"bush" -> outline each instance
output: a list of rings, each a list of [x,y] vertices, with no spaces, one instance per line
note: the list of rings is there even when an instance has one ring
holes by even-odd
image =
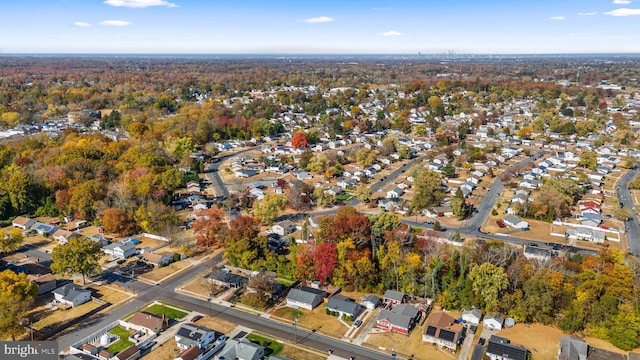
[[[498,211],[494,208],[495,209],[492,209],[491,213],[493,216],[497,216],[498,215]]]
[[[501,228],[505,228],[506,226],[506,225],[502,219],[500,219],[496,221],[496,224]]]

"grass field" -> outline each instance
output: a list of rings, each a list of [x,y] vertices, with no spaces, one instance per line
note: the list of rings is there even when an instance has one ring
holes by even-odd
[[[148,354],[144,357],[145,359],[160,360],[174,360],[179,353],[177,350],[177,346],[174,338],[172,336],[169,340],[161,344],[154,349]]]
[[[45,306],[41,306],[36,308],[31,311],[32,317],[38,320],[33,323],[34,330],[45,330],[48,328],[53,328],[71,320],[86,314],[95,309],[101,306],[98,302],[90,301],[86,303],[69,309],[61,309],[53,310],[49,309]]]
[[[554,327],[537,324],[526,325],[524,324],[517,324],[513,328],[501,330],[497,335],[504,337],[510,340],[512,344],[521,345],[525,347],[531,352],[532,360],[556,359],[560,341],[560,337],[565,335],[562,331]]]
[[[174,320],[178,320],[185,317],[189,312],[179,310],[173,307],[169,307],[161,304],[153,304],[144,309],[144,310],[150,313],[158,315],[165,315],[166,317]]]
[[[134,344],[127,339],[130,335],[129,331],[121,327],[115,327],[108,332],[115,335],[121,339],[119,340],[108,347],[106,350],[113,354],[116,354]]]

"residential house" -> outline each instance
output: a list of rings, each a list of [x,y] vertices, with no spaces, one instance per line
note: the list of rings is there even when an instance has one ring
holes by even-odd
[[[132,329],[137,331],[141,331],[147,334],[158,334],[163,329],[168,328],[168,323],[164,318],[154,314],[142,311],[135,313],[128,322],[124,324],[127,330]]]
[[[134,360],[139,358],[140,356],[140,351],[136,345],[131,345],[118,353],[113,359],[116,360]]]
[[[386,197],[389,198],[397,198],[401,197],[404,193],[404,191],[398,187],[395,187],[388,191],[387,190]]]
[[[203,350],[201,348],[197,347],[190,347],[183,351],[174,358],[174,360],[197,360],[201,359],[203,354]]]
[[[294,174],[298,180],[302,181],[304,180],[308,180],[313,178],[313,175],[309,172],[301,170],[296,170],[295,169]]]
[[[324,297],[320,292],[315,292],[309,288],[301,289],[296,288],[292,288],[287,295],[286,300],[286,305],[292,307],[298,307],[309,310],[312,310],[324,301]]]
[[[297,225],[291,221],[289,220],[285,220],[279,222],[272,225],[272,229],[273,233],[274,233],[281,236],[285,236],[290,234],[296,231],[297,227]]]
[[[215,269],[207,276],[207,280],[212,284],[227,288],[239,288],[243,286],[247,282],[247,278],[241,275],[235,274],[231,272],[228,269],[225,268],[221,269]]]
[[[149,252],[145,251],[142,255],[141,259],[146,263],[154,266],[155,267],[160,267],[168,265],[173,259],[173,254],[168,252],[158,253]]]
[[[187,191],[188,193],[193,194],[199,194],[201,190],[201,187],[199,182],[197,181],[189,181],[186,185]]]
[[[478,326],[480,323],[482,317],[482,313],[479,309],[475,308],[474,308],[470,310],[464,310],[462,313],[462,319],[468,323],[472,325]]]
[[[391,310],[383,309],[380,313],[376,322],[376,326],[390,331],[408,335],[418,322],[422,313],[415,307],[409,304],[396,304]]]
[[[363,304],[366,308],[371,310],[375,309],[381,304],[382,300],[378,296],[374,295],[368,295],[363,302]]]
[[[216,340],[221,334],[216,333],[214,330],[191,323],[183,323],[176,332],[174,338],[177,346],[182,349],[187,349],[191,347],[197,347],[203,349]]]
[[[262,359],[265,355],[265,348],[257,344],[252,343],[245,338],[239,340],[235,339],[231,339],[227,341],[225,346],[217,356],[217,359],[223,359],[228,360],[232,359],[245,360],[257,360]]]
[[[342,179],[338,181],[336,185],[343,189],[344,190],[346,189],[355,187],[357,185],[356,181],[349,179]]]
[[[339,318],[346,317],[351,317],[351,319],[355,319],[361,314],[364,309],[362,305],[356,303],[353,299],[340,295],[335,295],[330,297],[326,305],[326,309],[338,313]]]
[[[485,316],[483,322],[484,326],[494,330],[501,330],[503,326],[504,320],[500,315],[495,315],[493,316]]]
[[[505,224],[516,229],[518,229],[525,230],[529,228],[529,223],[517,217],[512,215],[507,215],[503,220]]]
[[[455,351],[461,341],[463,329],[462,323],[456,323],[454,318],[443,312],[437,312],[430,315],[426,322],[425,330],[422,336],[422,341],[428,343],[434,343],[442,347]]]
[[[525,348],[520,346],[512,345],[508,339],[504,338],[494,335],[489,338],[486,354],[492,360],[529,360],[529,351]]]
[[[59,228],[52,234],[52,237],[56,240],[61,244],[66,244],[70,239],[81,237],[81,234],[67,230]]]
[[[594,230],[584,227],[577,227],[574,229],[566,229],[566,236],[571,239],[577,239],[589,241],[597,243],[603,243],[606,237],[604,232],[599,230]]]
[[[37,223],[37,221],[23,216],[17,216],[12,222],[12,226],[23,229],[23,230],[27,230],[29,229]]]
[[[383,297],[385,303],[389,304],[394,305],[400,304],[406,302],[406,301],[408,297],[405,293],[397,291],[391,290],[386,290]]]
[[[28,274],[27,276],[31,283],[37,285],[38,289],[38,296],[52,291],[57,288],[57,280],[55,276],[50,273],[45,274],[41,275]]]
[[[582,339],[574,337],[560,337],[560,343],[557,360],[615,360],[636,359],[640,358],[637,354],[633,353],[625,354],[614,353],[603,349],[594,348]]]
[[[37,233],[42,236],[48,236],[52,234],[59,229],[59,227],[54,225],[41,223],[40,222],[36,222],[32,227],[32,229],[36,230]]]
[[[332,196],[336,196],[340,195],[344,192],[343,189],[337,186],[331,186],[323,190],[324,193],[329,195]]]
[[[547,260],[551,259],[552,254],[551,250],[544,248],[536,246],[524,245],[523,255],[528,259]]]
[[[54,298],[57,302],[73,307],[83,304],[91,300],[91,290],[84,289],[74,283],[70,283],[59,288],[53,290]]]
[[[105,254],[109,255],[114,258],[126,259],[136,254],[137,250],[134,243],[130,242],[115,242],[103,247],[102,249]]]

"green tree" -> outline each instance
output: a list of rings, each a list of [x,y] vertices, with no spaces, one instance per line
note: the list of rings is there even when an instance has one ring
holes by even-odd
[[[12,340],[16,340],[16,337],[24,333],[24,328],[21,322],[25,317],[38,293],[38,289],[36,285],[32,284],[24,273],[17,274],[10,270],[0,271],[0,333],[4,336],[10,336]]]
[[[16,251],[20,246],[23,241],[23,237],[21,229],[11,229],[7,234],[0,228],[0,253],[5,252],[9,252]]]
[[[452,162],[449,162],[441,168],[441,171],[445,176],[450,178],[455,177],[456,173],[456,171],[455,167]]]
[[[579,159],[578,165],[582,166],[591,170],[595,169],[597,165],[597,154],[593,151],[590,150],[586,148],[585,148],[580,151],[579,155],[580,161]]]
[[[507,275],[502,267],[496,266],[487,262],[480,265],[475,265],[471,270],[469,274],[469,278],[472,282],[473,290],[477,296],[483,299],[485,304],[485,310],[488,312],[495,310],[498,304],[498,301],[502,294],[507,288],[509,283]]]
[[[98,273],[102,270],[98,262],[102,255],[101,244],[93,241],[84,237],[70,239],[67,244],[59,245],[54,248],[51,254],[52,261],[51,266],[52,272],[60,274],[81,274],[83,286],[85,283],[85,275]]]
[[[261,200],[255,201],[252,209],[252,214],[256,217],[260,219],[263,223],[267,225],[271,225],[275,220],[278,216],[280,211],[283,210],[287,202],[285,196],[278,194],[268,194]]]
[[[419,169],[414,176],[414,182],[415,194],[412,203],[412,207],[417,210],[421,210],[435,206],[438,206],[444,198],[444,194],[441,189],[442,181],[440,174],[430,170]]]

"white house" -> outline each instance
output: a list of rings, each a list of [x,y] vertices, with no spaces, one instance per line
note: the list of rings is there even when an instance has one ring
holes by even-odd
[[[488,328],[494,330],[501,330],[503,326],[504,321],[500,315],[496,315],[492,316],[485,316],[483,321],[483,325]]]
[[[398,187],[394,187],[394,188],[388,191],[387,190],[386,197],[389,198],[398,198],[404,194],[403,190]]]
[[[516,229],[520,229],[524,230],[529,228],[529,224],[525,221],[517,217],[512,215],[508,215],[503,220],[505,224]]]
[[[53,290],[54,298],[57,302],[73,307],[83,304],[91,300],[91,290],[86,290],[77,285],[73,283],[70,283],[59,288]]]
[[[132,242],[125,242],[127,243],[119,242],[115,242],[103,247],[102,249],[104,253],[113,257],[124,259],[128,258],[136,254],[137,250]]]
[[[466,310],[462,312],[462,319],[472,325],[474,325],[478,326],[480,323],[482,316],[482,312],[478,309],[474,308],[470,310]]]

